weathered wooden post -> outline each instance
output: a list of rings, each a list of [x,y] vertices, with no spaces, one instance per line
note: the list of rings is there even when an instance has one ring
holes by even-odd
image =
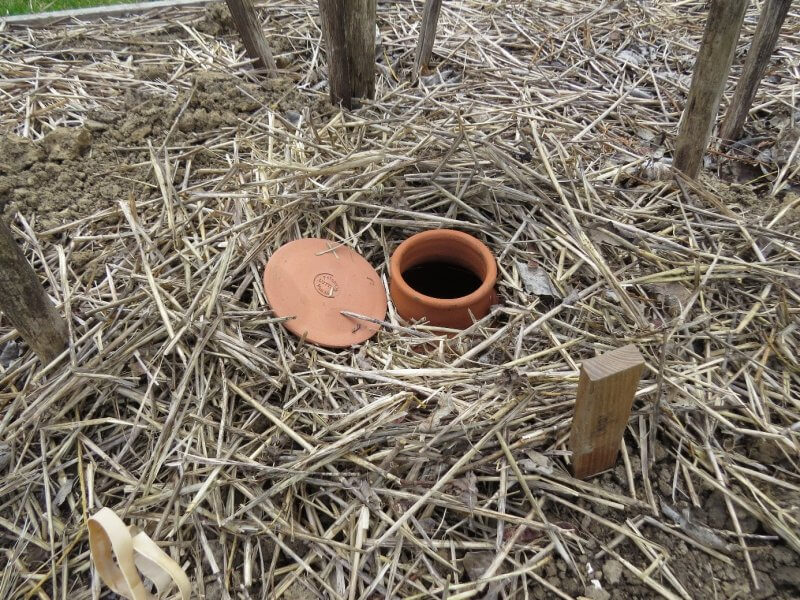
[[[266,70],[269,76],[276,76],[277,68],[270,49],[266,41],[251,0],[226,0],[234,22],[245,47],[247,55],[254,60],[254,64],[257,68]]]
[[[48,364],[62,352],[67,344],[68,332],[66,323],[48,298],[39,280],[15,241],[9,228],[0,218],[0,309],[25,341],[35,352],[44,364]]]
[[[424,5],[422,21],[420,27],[420,33],[416,53],[413,73],[414,79],[418,78],[421,72],[428,68],[429,63],[432,53],[441,6],[443,0],[426,0]]]
[[[748,54],[732,100],[720,129],[720,138],[729,141],[737,140],[741,135],[745,121],[751,107],[760,82],[764,76],[771,56],[776,46],[781,28],[791,5],[791,0],[765,0]]]
[[[674,161],[675,168],[692,178],[697,176],[714,125],[725,84],[730,68],[748,0],[712,0],[700,49],[696,60],[687,102],[684,109],[677,140]]]
[[[575,478],[585,478],[612,467],[616,460],[624,430],[629,418],[634,397],[644,365],[644,360],[635,346],[629,345],[582,362],[575,409],[570,436],[573,471]]]
[[[375,91],[375,48],[376,0],[319,0],[322,29],[326,44],[331,102],[335,104],[341,103],[348,108],[353,108],[353,98],[373,98]]]

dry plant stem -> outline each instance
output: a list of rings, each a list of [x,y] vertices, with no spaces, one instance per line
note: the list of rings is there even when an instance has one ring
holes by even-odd
[[[0,218],[0,311],[14,326],[19,334],[36,353],[45,365],[57,358],[66,347],[68,339],[68,333],[66,323],[46,294],[39,279],[17,244],[9,227]]]
[[[463,466],[469,462],[472,458],[491,437],[503,426],[510,415],[505,413],[502,418],[463,456],[420,498],[376,541],[375,546],[379,545],[383,542],[399,528],[421,508],[430,497],[434,494],[454,476]],[[503,413],[515,412],[522,407],[518,405],[502,410]]]
[[[696,177],[702,165],[703,159],[715,122],[725,84],[733,58],[748,0],[711,0],[703,39],[695,62],[689,94],[683,113],[676,143],[674,167],[691,178]]]
[[[536,514],[542,522],[548,525],[548,534],[554,547],[562,558],[567,562],[571,569],[576,570],[573,558],[567,552],[557,530],[549,526],[547,518],[543,512],[539,502],[535,499],[524,477],[505,440],[498,431],[497,437],[504,454],[526,496],[526,497],[532,508],[532,514]],[[492,564],[496,568],[500,563],[496,561]]]
[[[745,63],[734,93],[721,126],[719,136],[724,141],[733,141],[739,139],[760,83],[764,76],[777,43],[784,22],[793,0],[765,0]]]

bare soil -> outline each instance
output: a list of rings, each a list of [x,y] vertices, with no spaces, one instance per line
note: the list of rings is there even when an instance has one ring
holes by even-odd
[[[168,145],[172,148],[186,146],[188,153],[179,153],[176,158],[187,159],[190,155],[195,168],[223,167],[224,161],[211,149],[196,149],[197,144],[221,135],[234,135],[237,127],[243,127],[266,106],[290,117],[308,106],[316,110],[328,110],[324,103],[309,101],[300,94],[291,80],[283,77],[256,83],[224,74],[200,71],[192,79],[192,88],[173,97],[134,89],[127,93],[119,110],[100,109],[89,112],[81,127],[57,127],[37,143],[12,133],[4,133],[0,139],[0,156],[6,157],[0,164],[0,207],[7,219],[18,212],[25,216],[34,216],[38,227],[46,230],[87,215],[114,203],[141,197],[144,190],[157,185],[152,169],[151,154]],[[167,74],[156,65],[140,68],[138,75],[143,80],[164,78]],[[173,174],[179,183],[184,172],[180,168]]]

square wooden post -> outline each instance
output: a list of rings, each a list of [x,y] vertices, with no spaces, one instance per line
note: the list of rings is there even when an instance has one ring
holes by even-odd
[[[610,468],[615,464],[623,433],[629,418],[634,397],[644,366],[644,361],[636,346],[629,345],[582,362],[575,409],[570,436],[574,477],[583,479]]]

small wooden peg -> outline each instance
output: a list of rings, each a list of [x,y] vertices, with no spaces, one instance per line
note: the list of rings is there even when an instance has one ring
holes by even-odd
[[[616,461],[623,433],[629,418],[634,396],[644,367],[644,360],[635,345],[628,345],[585,361],[581,366],[574,418],[572,424],[570,439],[574,477],[583,479],[612,467]]]

